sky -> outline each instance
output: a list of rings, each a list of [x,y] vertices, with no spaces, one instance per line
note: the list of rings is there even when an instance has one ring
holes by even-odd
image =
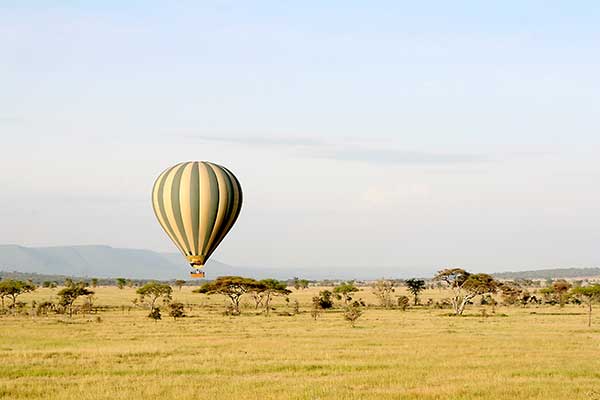
[[[208,160],[228,167],[241,180],[245,202],[238,222],[213,257],[227,264],[291,269],[302,267],[397,268],[429,271],[442,266],[460,266],[477,272],[600,264],[600,73],[600,3],[592,1],[424,1],[304,1],[101,2],[4,0],[0,10],[0,243],[33,246],[97,244],[171,252],[176,250],[156,222],[150,202],[151,185],[162,170],[179,161]]]

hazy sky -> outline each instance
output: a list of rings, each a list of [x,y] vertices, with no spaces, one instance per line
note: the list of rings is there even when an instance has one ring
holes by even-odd
[[[585,266],[600,264],[600,3],[595,1],[517,1],[492,2],[470,1],[313,1],[278,1],[150,2],[0,1],[0,242],[27,245],[102,244],[167,251],[175,249],[154,219],[149,196],[154,179],[165,167],[183,160],[209,160],[229,167],[238,177],[246,194],[242,215],[213,258],[232,264],[291,268],[301,266],[392,266],[429,269],[449,264],[485,271],[530,267]]]

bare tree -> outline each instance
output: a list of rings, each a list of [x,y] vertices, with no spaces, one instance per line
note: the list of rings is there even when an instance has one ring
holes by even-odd
[[[395,291],[394,283],[393,281],[380,279],[372,285],[373,290],[373,294],[379,299],[381,305],[387,308],[391,307],[393,304],[392,295]]]

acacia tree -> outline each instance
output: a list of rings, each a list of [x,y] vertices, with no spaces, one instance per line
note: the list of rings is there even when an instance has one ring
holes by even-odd
[[[309,285],[309,281],[305,279],[301,279],[297,277],[294,277],[292,281],[293,286],[296,290],[309,288],[308,287]]]
[[[566,300],[568,296],[569,289],[571,289],[572,285],[564,279],[561,279],[554,282],[553,281],[552,288],[553,290],[556,294],[559,300],[560,307],[564,307]]]
[[[241,296],[248,292],[263,286],[263,285],[254,279],[235,276],[222,276],[211,282],[206,283],[199,288],[193,291],[194,293],[215,294],[223,295],[229,298],[235,315],[239,315],[240,313],[239,305]]]
[[[588,286],[580,287],[575,288],[571,291],[572,295],[578,298],[583,302],[587,304],[588,308],[588,327],[591,327],[592,321],[592,304],[595,302],[600,301],[600,284],[596,284]]]
[[[418,296],[425,288],[425,281],[423,280],[418,279],[414,278],[412,278],[405,281],[406,285],[410,293],[413,294],[414,298],[414,305],[416,306],[418,303]]]
[[[87,284],[85,282],[81,282],[77,283],[71,282],[69,285],[60,290],[57,294],[60,298],[59,303],[62,307],[68,308],[69,314],[69,318],[72,318],[73,305],[77,298],[84,296],[90,296],[94,294],[94,292],[86,288]]]
[[[286,283],[273,279],[265,279],[260,281],[259,281],[257,286],[261,288],[264,298],[264,306],[266,311],[266,315],[269,315],[270,306],[270,302],[273,296],[280,296],[287,295],[291,293],[291,291],[287,289]]]
[[[182,286],[186,284],[186,281],[184,280],[177,280],[176,279],[175,284],[178,288],[180,292],[182,288]]]
[[[463,269],[457,268],[439,270],[434,279],[445,283],[453,292],[451,299],[452,306],[456,315],[462,315],[468,302],[478,295],[482,295],[488,293],[496,293],[498,284],[489,274],[471,274]]]
[[[23,281],[10,279],[6,279],[1,281],[0,282],[0,297],[2,300],[2,307],[4,310],[4,297],[8,297],[12,299],[11,307],[14,308],[16,307],[17,298],[22,294],[30,292],[35,290],[36,286],[32,283],[27,281]]]
[[[459,309],[459,315],[462,315],[465,307],[468,302],[477,296],[496,293],[498,285],[498,283],[491,275],[482,273],[478,274],[473,274],[469,276],[463,286],[465,293],[462,303]],[[495,304],[495,301],[492,297],[492,304]]]
[[[498,286],[501,291],[502,298],[505,305],[513,305],[519,301],[522,298],[523,290],[519,283],[512,281],[503,282],[498,284]]]
[[[150,282],[137,289],[136,293],[139,295],[141,303],[143,302],[147,296],[150,300],[150,314],[147,316],[154,319],[160,319],[160,309],[156,306],[156,302],[159,298],[163,297],[163,302],[168,303],[171,299],[172,289],[170,285],[157,282]]]
[[[117,278],[116,281],[117,287],[122,290],[127,283],[127,279],[123,278]]]
[[[348,304],[352,299],[352,294],[360,290],[354,285],[354,281],[350,281],[348,282],[344,282],[339,285],[333,288],[333,292],[338,300],[344,300],[344,306],[348,306]]]

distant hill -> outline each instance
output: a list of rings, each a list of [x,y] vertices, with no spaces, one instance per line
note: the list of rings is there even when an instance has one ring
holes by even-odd
[[[511,272],[494,273],[493,275],[497,278],[502,279],[548,279],[571,278],[583,278],[596,277],[600,276],[600,268],[595,267],[593,268],[562,268]]]
[[[97,245],[85,246],[29,247],[14,245],[0,245],[0,271],[13,271],[52,275],[106,278],[122,277],[136,279],[158,279],[163,280],[188,278],[189,266],[180,254],[159,253],[147,250],[115,248],[108,246]],[[239,269],[217,261],[211,260],[206,264],[211,276],[235,274],[240,273]]]
[[[0,271],[8,271],[77,277],[148,279],[166,280],[177,279],[189,279],[189,266],[179,253],[160,253],[148,250],[118,248],[102,245],[43,247],[28,247],[16,245],[0,245]],[[307,279],[377,279],[382,277],[391,278],[408,278],[414,276],[431,276],[434,271],[421,271],[416,275],[406,270],[387,267],[353,268],[339,267],[270,268],[233,266],[209,259],[206,268],[207,279],[211,279],[223,275],[237,275],[251,277],[258,279],[271,278],[284,280],[296,276]]]
[[[13,271],[46,275],[59,275],[73,277],[117,278],[169,280],[189,278],[189,266],[179,253],[160,253],[149,250],[118,248],[102,245],[43,247],[28,247],[16,245],[0,245],[0,271]],[[367,268],[351,267],[318,267],[314,266],[291,268],[242,267],[229,265],[210,259],[206,267],[207,278],[211,279],[225,275],[237,275],[251,277],[258,279],[271,278],[284,280],[296,276],[307,279],[318,280],[328,279],[333,280],[349,279],[370,280],[382,278],[404,279],[412,277],[431,278],[434,274],[436,269],[410,268],[399,268],[371,266]],[[495,273],[494,276],[501,279],[539,279],[576,278],[600,276],[600,268],[563,268],[539,270]]]

